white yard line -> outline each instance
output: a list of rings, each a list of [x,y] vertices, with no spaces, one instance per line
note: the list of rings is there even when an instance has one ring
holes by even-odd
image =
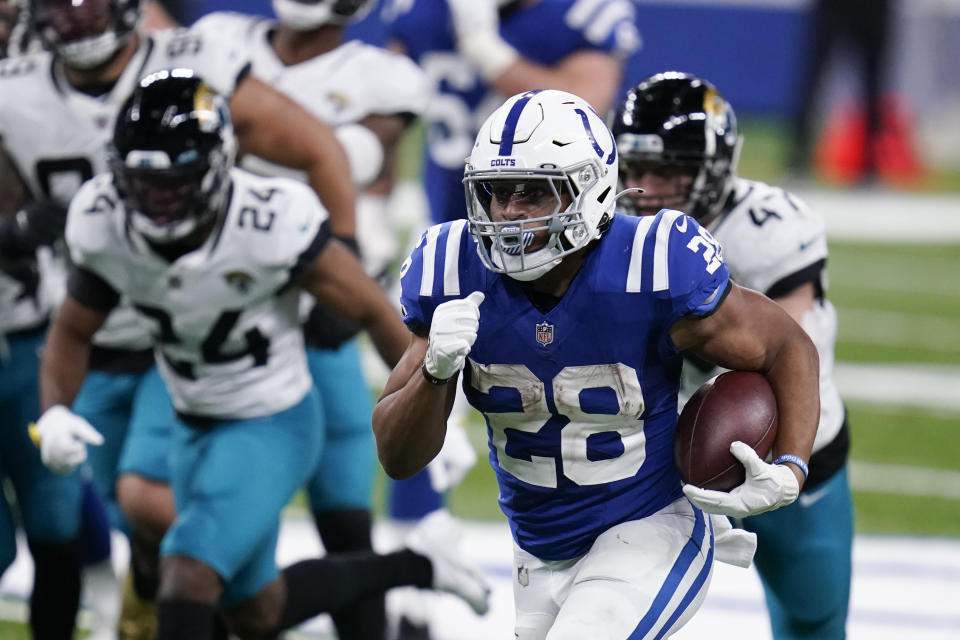
[[[853,460],[850,464],[850,474],[851,486],[855,491],[940,498],[960,500],[960,472],[955,471],[903,465],[871,463]]]
[[[840,362],[835,365],[835,379],[842,395],[845,399],[877,404],[926,407],[960,412],[960,366],[905,364],[875,364]]]
[[[866,242],[949,244],[960,243],[960,194],[935,194],[875,189],[831,190],[798,188],[794,192],[825,218],[830,239]]]

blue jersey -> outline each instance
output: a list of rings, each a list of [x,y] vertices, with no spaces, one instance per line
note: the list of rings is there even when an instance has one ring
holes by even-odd
[[[445,0],[393,0],[393,6],[386,9],[395,13],[388,27],[390,38],[403,44],[409,56],[417,62],[434,82],[440,95],[434,98],[424,117],[427,125],[426,154],[423,177],[432,218],[436,223],[465,217],[465,197],[462,182],[465,158],[470,154],[478,129],[489,114],[503,103],[504,97],[489,89],[470,65],[457,53],[448,6]],[[501,15],[500,35],[524,57],[540,65],[553,66],[569,55],[581,50],[597,51],[625,58],[640,45],[634,19],[634,9],[630,0],[542,0],[530,6],[520,6]]]
[[[551,310],[542,311],[530,301],[517,280],[491,272],[482,265],[466,221],[452,221],[428,229],[402,269],[402,314],[409,328],[428,327],[438,304],[481,290],[486,295],[480,307],[479,332],[464,370],[464,390],[470,403],[486,417],[491,461],[498,479],[501,505],[519,547],[547,560],[574,558],[585,553],[598,535],[615,524],[648,516],[681,496],[681,484],[672,456],[682,358],[669,335],[670,328],[682,315],[707,315],[718,308],[730,280],[718,243],[690,217],[666,209],[654,217],[615,216],[611,226],[589,255],[567,292]]]

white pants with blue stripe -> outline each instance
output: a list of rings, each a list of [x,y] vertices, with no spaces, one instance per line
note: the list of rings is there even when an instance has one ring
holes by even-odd
[[[683,498],[646,518],[617,525],[599,536],[589,551],[579,558],[561,561],[543,561],[515,546],[514,589],[516,612],[515,640],[652,640],[668,637],[686,623],[699,608],[707,592],[714,563],[714,535],[710,518]]]

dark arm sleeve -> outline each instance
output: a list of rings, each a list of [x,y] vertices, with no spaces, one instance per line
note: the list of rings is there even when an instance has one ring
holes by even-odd
[[[288,284],[299,284],[316,260],[319,255],[327,245],[332,236],[329,225],[329,221],[324,221],[320,226],[314,238],[304,251],[300,254],[290,271],[290,278]]]
[[[74,298],[80,303],[92,308],[103,311],[108,311],[112,309],[118,304],[120,295],[108,282],[95,273],[87,269],[73,265],[70,269],[67,285],[67,290],[70,296]]]
[[[811,282],[815,284],[817,290],[816,297],[823,297],[823,294],[821,274],[825,266],[826,260],[821,259],[781,279],[772,285],[765,294],[769,298],[773,299],[784,296],[788,294],[806,283]]]

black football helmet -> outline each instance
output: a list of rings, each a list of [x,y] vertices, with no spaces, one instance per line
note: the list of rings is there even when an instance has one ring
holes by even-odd
[[[30,0],[30,12],[31,28],[38,36],[46,48],[55,52],[71,66],[81,69],[94,68],[108,61],[135,32],[141,13],[141,0]]]
[[[301,30],[311,30],[326,24],[343,25],[363,18],[371,9],[374,4],[373,0],[272,0],[272,6],[281,24],[292,29]]]
[[[694,178],[688,194],[679,194],[685,201],[683,211],[701,221],[707,220],[719,210],[731,190],[741,143],[734,110],[714,85],[693,75],[676,72],[665,72],[647,78],[632,89],[614,113],[611,126],[620,156],[621,178],[639,167],[666,169],[689,173]],[[621,199],[621,205],[628,209],[634,204],[642,206],[645,200],[655,200],[637,193]]]
[[[109,149],[111,169],[116,187],[125,205],[130,226],[150,241],[159,244],[176,242],[212,228],[226,204],[230,183],[229,172],[235,161],[236,143],[226,99],[213,90],[189,69],[172,69],[155,72],[142,79],[119,113]]]

